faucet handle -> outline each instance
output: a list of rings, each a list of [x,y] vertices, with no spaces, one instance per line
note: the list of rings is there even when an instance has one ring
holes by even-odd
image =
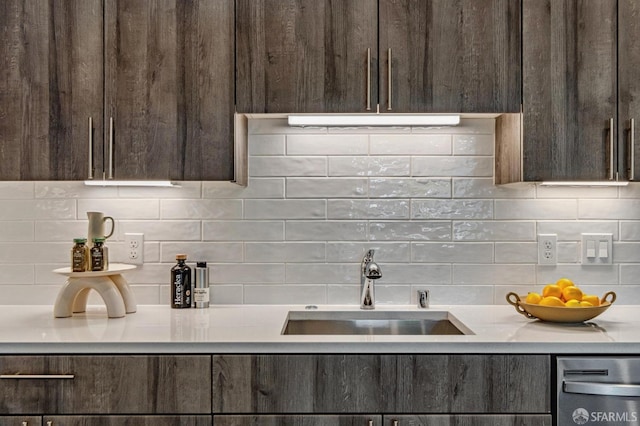
[[[418,304],[418,308],[420,308],[424,309],[429,308],[429,290],[418,290],[417,292]]]

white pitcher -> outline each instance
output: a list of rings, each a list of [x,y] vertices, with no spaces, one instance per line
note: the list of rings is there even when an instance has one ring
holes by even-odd
[[[93,245],[93,238],[109,238],[113,234],[115,227],[113,218],[109,216],[104,216],[104,213],[100,212],[86,212],[89,220],[88,231],[88,245],[91,246]],[[104,224],[107,220],[111,222],[111,228],[109,233],[105,235],[105,228]]]

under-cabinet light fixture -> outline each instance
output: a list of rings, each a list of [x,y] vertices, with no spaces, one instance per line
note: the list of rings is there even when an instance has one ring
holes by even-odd
[[[435,114],[425,115],[393,114],[384,114],[354,114],[348,115],[344,114],[336,115],[329,114],[311,115],[288,115],[288,122],[289,126],[308,127],[368,127],[391,126],[423,126],[427,127],[442,126],[457,126],[460,122],[460,115],[439,115]]]
[[[538,184],[541,186],[573,187],[615,187],[626,186],[630,183],[627,181],[543,181]]]
[[[151,180],[85,180],[84,184],[88,186],[94,186],[111,187],[115,186],[138,187],[177,187],[181,186],[171,181]]]

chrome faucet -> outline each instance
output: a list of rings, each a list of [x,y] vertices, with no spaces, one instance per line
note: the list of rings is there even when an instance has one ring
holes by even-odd
[[[361,265],[361,286],[360,309],[374,309],[375,305],[374,282],[373,280],[381,278],[382,274],[380,267],[374,262],[373,258],[375,250],[369,249],[364,256]]]

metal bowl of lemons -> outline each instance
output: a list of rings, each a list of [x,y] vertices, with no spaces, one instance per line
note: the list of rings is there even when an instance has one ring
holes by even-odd
[[[608,309],[616,301],[616,294],[612,291],[606,293],[601,297],[586,294],[569,279],[563,278],[554,283],[544,287],[542,294],[531,292],[524,296],[511,292],[506,295],[507,302],[514,306],[517,312],[528,318],[557,323],[577,323],[587,321],[596,317]]]

